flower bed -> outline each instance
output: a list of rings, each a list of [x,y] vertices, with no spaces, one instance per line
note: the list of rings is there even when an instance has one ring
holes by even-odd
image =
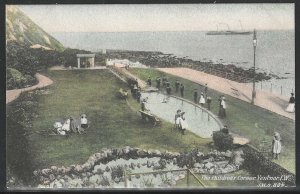
[[[148,150],[137,148],[132,148],[128,146],[124,148],[112,149],[102,149],[101,152],[93,154],[84,164],[71,165],[67,167],[63,167],[52,166],[48,169],[36,170],[33,172],[39,184],[39,188],[121,188],[125,187],[125,169],[127,173],[147,172],[163,170],[176,170],[181,169],[184,171],[174,172],[163,172],[165,173],[156,172],[146,175],[136,175],[128,176],[129,180],[129,187],[139,188],[152,187],[171,187],[175,185],[177,181],[185,177],[185,173],[184,169],[189,168],[196,173],[205,174],[220,174],[233,172],[239,169],[243,162],[242,156],[244,152],[240,151],[230,152],[232,151],[222,152],[215,151],[205,154],[195,150],[187,153],[175,153],[167,151],[162,152],[158,150]]]

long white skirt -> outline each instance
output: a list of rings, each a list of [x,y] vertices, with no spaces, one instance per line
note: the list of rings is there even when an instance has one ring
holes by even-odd
[[[291,113],[295,112],[295,104],[293,103],[289,103],[289,104],[286,109],[287,112],[291,112]]]
[[[282,149],[281,142],[277,140],[274,141],[273,149],[273,153],[278,154],[281,152],[281,147]]]
[[[183,119],[180,117],[178,117],[175,122],[176,125],[179,125],[181,120]]]
[[[181,121],[180,125],[181,124],[182,129],[187,129],[188,127],[188,122],[187,124],[186,120],[181,119],[180,123]]]
[[[201,104],[205,104],[205,98],[201,96],[199,102]]]

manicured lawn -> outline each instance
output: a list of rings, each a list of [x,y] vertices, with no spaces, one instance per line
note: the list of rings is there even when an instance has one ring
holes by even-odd
[[[276,131],[280,133],[282,137],[283,148],[281,158],[275,162],[279,164],[291,172],[295,173],[295,122],[291,120],[276,114],[269,111],[232,97],[226,95],[227,105],[227,115],[226,119],[222,119],[223,123],[227,125],[230,128],[231,132],[241,135],[250,139],[251,140],[251,144],[260,149],[263,140],[270,144],[266,147],[271,151],[271,144],[274,132]],[[158,76],[161,77],[165,74],[171,82],[172,90],[173,95],[181,95],[175,93],[175,82],[177,78],[185,87],[184,97],[192,101],[193,101],[193,90],[196,88],[203,91],[204,87],[198,84],[185,79],[184,79],[161,72],[155,69],[130,69],[131,72],[146,81],[150,75],[152,79],[153,86],[157,85],[155,81]],[[221,93],[208,88],[208,95],[212,97],[211,111],[218,116],[218,109],[219,111],[218,99]]]
[[[69,137],[34,134],[27,136],[31,157],[31,164],[36,168],[44,168],[53,165],[59,166],[80,163],[84,163],[90,155],[97,152],[106,147],[118,147],[131,146],[150,149],[155,149],[175,151],[179,151],[189,150],[192,143],[197,142],[197,146],[204,152],[208,151],[209,147],[207,145],[212,139],[203,139],[191,133],[187,133],[183,136],[178,132],[171,132],[172,123],[163,122],[161,127],[154,127],[150,124],[142,122],[140,115],[137,112],[139,105],[134,99],[129,98],[130,105],[137,110],[130,109],[125,100],[121,100],[116,97],[116,92],[121,87],[125,88],[127,86],[116,78],[107,70],[85,70],[83,71],[53,71],[48,73],[49,77],[54,80],[54,84],[48,88],[49,94],[37,94],[38,107],[36,107],[37,117],[32,120],[32,127],[28,130],[37,131],[51,129],[54,123],[57,119],[65,119],[71,116],[78,117],[83,113],[87,114],[87,118],[91,123],[86,133],[81,135],[72,133]]]

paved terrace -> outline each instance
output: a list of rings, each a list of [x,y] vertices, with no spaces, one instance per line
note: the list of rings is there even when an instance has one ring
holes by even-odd
[[[249,86],[243,83],[240,83],[223,78],[213,75],[198,71],[187,68],[157,68],[161,71],[167,73],[184,78],[189,80],[203,85],[207,83],[209,88],[231,96],[245,101],[251,103],[252,93],[252,86]],[[285,117],[295,120],[295,113],[289,113],[285,111],[286,106],[287,108],[289,98],[260,90],[256,90],[255,105],[276,113]]]

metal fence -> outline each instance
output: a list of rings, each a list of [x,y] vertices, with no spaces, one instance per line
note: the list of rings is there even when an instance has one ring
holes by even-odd
[[[188,188],[191,184],[191,177],[194,177],[197,182],[202,186],[200,187],[206,187],[204,183],[196,176],[194,172],[193,172],[189,169],[178,169],[174,170],[164,170],[150,171],[146,172],[130,173],[125,170],[124,173],[124,180],[125,180],[124,184],[125,188],[126,188],[130,187],[129,182],[129,178],[132,176],[140,175],[155,174],[172,172],[176,172],[185,171],[186,173],[186,185]]]

